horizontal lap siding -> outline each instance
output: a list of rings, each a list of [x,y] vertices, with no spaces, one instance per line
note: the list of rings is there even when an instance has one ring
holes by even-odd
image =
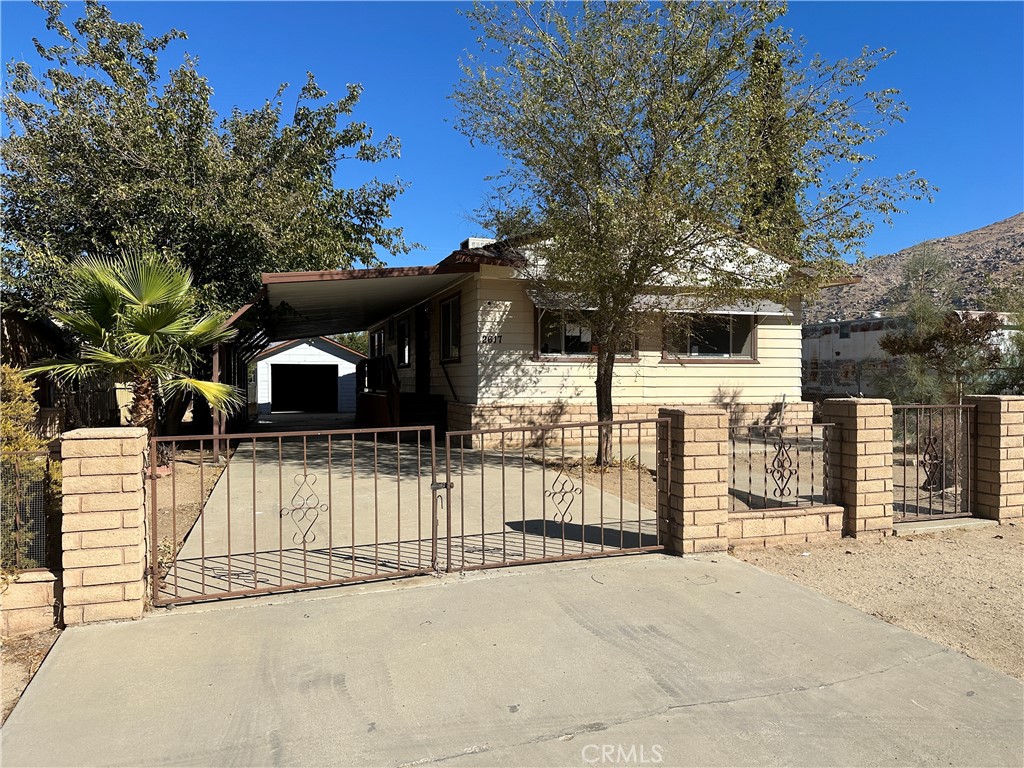
[[[299,364],[314,365],[336,365],[338,369],[338,407],[341,412],[355,411],[355,364],[324,351],[308,343],[304,343],[287,349],[256,362],[256,401],[268,412],[272,401],[271,380],[271,366],[280,364],[293,365]]]
[[[619,404],[656,401],[677,403],[721,400],[753,402],[800,398],[800,366],[801,348],[800,325],[783,318],[761,318],[758,329],[758,362],[754,364],[665,364],[661,363],[660,334],[645,334],[641,342],[640,363],[620,362],[615,367],[613,398]],[[501,335],[501,343],[479,345],[479,390],[476,402],[542,403],[556,402],[593,402],[596,367],[592,362],[534,361],[534,308],[522,284],[514,281],[483,278],[480,282],[479,335]]]
[[[441,328],[441,303],[460,292],[461,327],[460,350],[460,361],[444,364],[459,402],[475,402],[477,397],[477,382],[476,378],[478,327],[477,303],[478,299],[478,280],[475,275],[454,289],[435,298],[431,303],[430,313],[431,321],[431,393],[452,401],[452,394],[440,362]],[[411,392],[415,387],[410,386],[404,388]]]

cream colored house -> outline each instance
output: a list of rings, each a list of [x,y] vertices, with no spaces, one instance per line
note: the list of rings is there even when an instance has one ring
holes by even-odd
[[[597,372],[587,329],[565,322],[558,308],[538,298],[516,268],[489,240],[471,239],[435,266],[263,275],[263,289],[257,301],[236,313],[236,320],[253,313],[262,329],[250,342],[244,333],[238,346],[266,347],[267,341],[360,330],[368,330],[370,358],[357,367],[357,423],[361,426],[431,423],[454,430],[596,419],[594,380]],[[787,420],[810,419],[809,404],[801,403],[801,333],[799,307],[764,303],[723,308],[700,320],[688,338],[657,325],[642,333],[616,362],[613,398],[617,418],[653,418],[661,407],[697,403],[719,403],[731,409],[735,423],[753,423],[784,410]]]
[[[392,313],[370,328],[370,358],[388,356],[394,361],[400,390],[443,397],[446,403],[449,430],[595,420],[595,366],[588,329],[565,322],[557,306],[546,306],[512,268],[486,259],[473,270],[421,302]],[[766,303],[723,308],[701,322],[689,338],[660,326],[647,329],[615,363],[613,396],[617,419],[655,417],[660,407],[690,403],[720,403],[732,409],[737,423],[759,420],[785,402],[791,404],[791,416],[802,410],[801,397],[801,333],[798,308]],[[469,240],[452,256],[470,260],[480,241]]]

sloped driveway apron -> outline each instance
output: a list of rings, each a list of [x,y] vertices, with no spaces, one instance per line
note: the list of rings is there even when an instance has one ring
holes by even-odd
[[[1022,765],[1024,690],[1021,682],[935,644],[724,555],[680,559],[650,555],[577,563],[565,563],[330,590],[318,593],[182,608],[136,622],[76,628],[64,633],[0,734],[3,766],[48,765],[447,765]]]

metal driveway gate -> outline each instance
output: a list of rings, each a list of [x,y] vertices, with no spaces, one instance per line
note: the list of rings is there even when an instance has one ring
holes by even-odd
[[[670,455],[657,456],[658,432],[668,436],[669,419],[636,420],[542,425],[448,432],[445,439],[446,499],[443,527],[444,567],[447,572],[662,550],[657,519],[657,495],[660,481],[669,482]],[[604,467],[595,465],[600,430],[609,432],[610,456]]]
[[[896,521],[971,516],[974,492],[975,468],[976,411],[974,405],[894,405],[893,410],[893,465],[894,517]]]
[[[228,435],[217,437],[219,458],[214,458],[214,437],[153,438],[149,456],[165,455],[167,466],[152,473],[150,489],[150,563],[153,602],[157,605],[264,593],[434,572],[437,558],[434,427],[397,428]]]
[[[438,483],[434,427],[421,427],[154,438],[149,452],[163,463],[150,476],[149,530],[152,600],[155,605],[234,597],[412,575],[661,550],[657,519],[658,482],[669,482],[669,455],[657,456],[656,436],[669,432],[667,418],[450,432],[445,439],[445,481]],[[604,428],[610,435],[609,459],[602,468],[595,465],[598,433]]]

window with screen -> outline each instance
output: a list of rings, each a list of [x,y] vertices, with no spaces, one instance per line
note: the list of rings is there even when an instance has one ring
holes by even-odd
[[[397,321],[396,327],[397,349],[397,366],[400,368],[405,367],[409,367],[411,363],[410,338],[410,325],[409,318],[405,317]]]

